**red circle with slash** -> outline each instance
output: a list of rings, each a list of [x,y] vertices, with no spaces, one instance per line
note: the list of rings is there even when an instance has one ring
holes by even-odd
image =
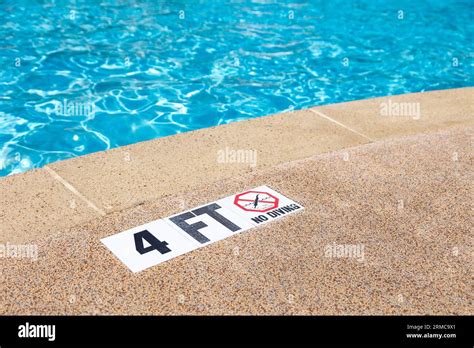
[[[239,194],[235,196],[234,200],[234,204],[240,208],[246,211],[253,212],[265,212],[269,211],[278,207],[279,203],[279,199],[271,194],[267,192],[259,191],[248,191]]]

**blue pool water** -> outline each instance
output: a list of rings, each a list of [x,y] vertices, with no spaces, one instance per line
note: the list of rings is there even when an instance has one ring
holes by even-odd
[[[388,95],[469,86],[473,85],[473,60],[474,4],[472,0],[362,1],[338,0],[285,0],[195,1],[191,0],[145,1],[80,0],[73,1],[8,0],[0,2],[0,176],[17,173],[55,161],[178,133],[310,106]]]

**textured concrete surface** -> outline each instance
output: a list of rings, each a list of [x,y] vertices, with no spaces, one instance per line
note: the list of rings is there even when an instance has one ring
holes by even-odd
[[[333,104],[317,108],[316,110],[336,121],[375,140],[392,137],[415,134],[422,132],[433,131],[460,124],[474,124],[474,88],[454,89],[401,95],[388,97],[368,99],[345,103]]]
[[[216,127],[154,140],[70,160],[55,163],[49,166],[105,211],[114,211],[133,206],[141,202],[169,194],[186,191],[194,187],[252,170],[251,163],[218,163],[218,151],[227,149],[234,150],[251,150],[256,152],[256,168],[275,164],[320,153],[365,143],[367,140],[309,111],[296,111],[292,113],[270,116]]]
[[[63,229],[91,219],[99,215],[85,203],[56,180],[51,177],[45,170],[34,170],[19,175],[11,176],[0,179],[0,243],[19,243],[32,239],[57,233]]]
[[[472,147],[473,127],[462,126],[440,131],[365,145],[262,168],[184,192],[145,202],[123,211],[117,211],[49,237],[36,240],[40,253],[37,261],[11,258],[1,261],[0,314],[397,314],[472,314],[472,238],[473,158]],[[134,275],[99,242],[101,238],[143,223],[262,184],[266,184],[305,206],[304,211],[215,243]],[[327,247],[336,245],[363,245],[363,258],[329,257]]]

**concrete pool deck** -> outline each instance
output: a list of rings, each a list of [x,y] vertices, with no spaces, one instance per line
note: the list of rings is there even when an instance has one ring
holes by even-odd
[[[1,260],[0,314],[396,314],[470,314],[473,310],[469,281],[472,267],[472,138],[474,131],[474,87],[341,103],[255,119],[150,141],[52,164],[42,169],[0,179],[0,243],[38,244],[39,260],[7,258]],[[104,237],[261,184],[268,185],[305,206],[305,211],[202,248],[136,274],[132,273],[99,242]],[[227,148],[256,150],[258,163],[254,168],[247,163],[217,163],[217,151]],[[325,247],[333,245],[364,245],[364,260],[326,257]],[[412,103],[419,106],[419,117],[380,115],[383,103]]]

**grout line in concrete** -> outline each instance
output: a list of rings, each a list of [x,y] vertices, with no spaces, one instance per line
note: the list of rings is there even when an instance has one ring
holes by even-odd
[[[54,179],[58,181],[67,189],[82,200],[84,202],[92,209],[102,216],[105,216],[106,214],[102,209],[98,208],[95,204],[82,194],[71,184],[64,179],[57,173],[54,170],[47,166],[44,166],[44,168]]]
[[[309,109],[309,110],[314,113],[342,127],[370,141],[371,142],[375,142],[375,140],[351,128],[328,116],[324,114],[319,111],[315,110],[312,108]]]

